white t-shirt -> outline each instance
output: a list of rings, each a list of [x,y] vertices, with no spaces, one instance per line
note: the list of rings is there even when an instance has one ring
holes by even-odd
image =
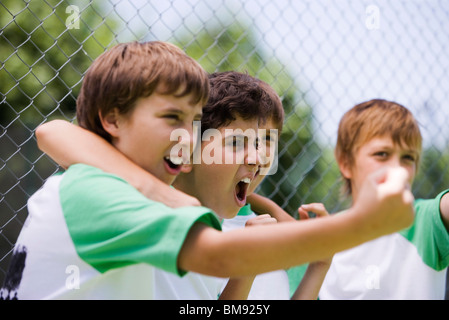
[[[439,208],[441,197],[449,191],[445,190],[434,199],[426,200],[416,200],[415,205],[416,214],[414,223],[411,227],[400,232],[385,236],[363,244],[335,255],[320,292],[319,296],[321,300],[333,299],[444,299],[447,268],[449,264],[449,235],[442,222]]]
[[[255,278],[250,292],[247,300],[289,300],[290,298],[289,282],[286,270],[278,270],[258,275]],[[232,219],[224,219],[222,225],[223,232],[230,230],[241,228],[245,227],[246,222],[257,215],[251,211],[250,205],[245,205],[239,212],[237,216]]]
[[[159,300],[217,300],[226,281],[226,279],[203,275],[198,273],[190,272],[184,276],[180,277],[174,274],[159,269],[154,271],[156,275],[155,280],[156,287],[160,288],[164,288],[164,290],[159,290],[155,292],[154,299]]]

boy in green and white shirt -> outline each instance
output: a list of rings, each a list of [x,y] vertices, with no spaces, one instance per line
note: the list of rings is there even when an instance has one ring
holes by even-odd
[[[177,268],[177,257],[188,232],[194,223],[201,222],[219,228],[219,223],[215,216],[209,209],[201,207],[189,207],[173,209],[162,204],[148,199],[121,178],[86,165],[78,164],[69,168],[64,174],[51,177],[39,191],[31,197],[28,203],[30,215],[19,238],[13,256],[13,261],[22,255],[25,262],[23,273],[10,269],[7,279],[19,277],[22,281],[17,289],[6,282],[2,298],[6,298],[7,288],[9,292],[9,298],[76,299],[154,299],[159,292],[165,288],[161,285],[157,292],[151,284],[155,282],[155,276],[157,268],[180,275],[185,273]],[[84,201],[72,201],[75,197]],[[52,254],[57,254],[58,259],[53,258]],[[129,207],[134,209],[131,215]]]
[[[53,176],[29,199],[28,208],[29,215],[16,244],[4,285],[0,293],[0,299],[152,299],[163,287],[156,290],[154,286],[155,269],[161,269],[181,275],[186,274],[178,266],[178,255],[193,224],[200,223],[220,229],[220,224],[211,210],[200,206],[174,209],[145,197],[136,189],[119,177],[89,166],[79,164],[70,167],[64,174]],[[133,42],[116,46],[99,57],[88,70],[77,103],[78,120],[81,125],[100,135],[146,170],[142,173],[155,178],[153,184],[161,188],[161,192],[174,193],[169,186],[180,171],[180,167],[171,163],[166,158],[174,144],[169,138],[173,128],[171,122],[172,109],[182,112],[184,117],[177,125],[192,133],[192,121],[200,118],[203,104],[207,101],[209,88],[207,74],[196,62],[175,46],[160,42],[137,43]],[[148,134],[156,141],[148,144]],[[151,82],[162,84],[158,87],[150,86]],[[190,89],[180,93],[179,86]],[[181,64],[185,70],[178,69]],[[130,83],[137,84],[130,88]]]
[[[420,199],[415,201],[415,220],[412,226],[393,234],[381,237],[335,255],[330,269],[320,292],[320,299],[444,299],[447,267],[449,263],[449,190],[445,190],[433,199]],[[412,114],[404,107],[396,103],[383,100],[372,100],[358,105],[347,112],[340,122],[336,152],[336,157],[346,184],[346,189],[355,201],[361,184],[369,172],[383,166],[401,166],[410,172],[410,185],[416,172],[421,152],[421,136],[418,125]]]

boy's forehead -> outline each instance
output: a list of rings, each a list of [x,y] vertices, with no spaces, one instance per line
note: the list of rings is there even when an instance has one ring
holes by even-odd
[[[264,129],[280,129],[280,124],[273,118],[271,117],[265,120],[261,120],[259,123],[259,128]]]
[[[368,138],[369,137],[365,137],[365,139],[359,138],[359,141],[356,145],[356,150],[361,150],[359,149],[363,147],[380,148],[393,148],[398,147],[404,151],[411,152],[418,154],[421,152],[420,147],[411,143],[407,143],[404,138],[397,141],[391,137],[388,133],[383,135],[379,135]]]
[[[236,115],[235,117],[234,115],[234,120],[232,120],[225,124],[219,127],[218,129],[223,131],[227,129],[238,129],[251,128],[258,129],[259,127],[259,119],[256,117],[249,119],[245,119],[238,115]]]

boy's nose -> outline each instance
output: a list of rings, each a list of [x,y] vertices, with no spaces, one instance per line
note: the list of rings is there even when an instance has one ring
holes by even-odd
[[[199,129],[197,124],[195,124],[195,120],[193,126],[191,125],[186,125],[183,129],[184,134],[180,137],[179,143],[190,147],[190,150],[193,151],[197,143],[197,142],[199,135],[198,131]]]
[[[260,156],[256,146],[250,143],[248,146],[248,150],[247,154],[245,158],[245,163],[246,165],[250,165],[259,166],[260,164]]]
[[[185,162],[191,157],[193,150],[194,142],[195,136],[194,138],[192,127],[187,126],[185,127],[179,128],[173,131],[171,138],[170,136],[171,141],[176,141],[176,145],[171,151],[171,156],[182,158]]]
[[[401,161],[400,156],[393,156],[388,163],[389,166],[392,167],[400,167],[401,165]]]

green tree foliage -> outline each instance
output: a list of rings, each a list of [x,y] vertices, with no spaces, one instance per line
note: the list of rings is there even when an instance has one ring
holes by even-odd
[[[2,107],[0,111],[0,125],[5,128],[9,127],[18,121],[31,130],[48,117],[56,113],[72,120],[75,109],[75,102],[81,80],[84,73],[95,58],[104,51],[114,38],[113,28],[114,24],[101,18],[93,6],[84,7],[82,1],[78,6],[76,0],[69,3],[56,0],[39,0],[27,1],[7,0],[0,3],[0,25],[1,29],[0,40],[0,60],[2,64],[0,70],[0,87]]]
[[[270,84],[278,93],[282,100],[286,116],[284,127],[279,144],[279,163],[277,172],[273,175],[267,176],[260,188],[259,192],[271,198],[287,210],[290,214],[295,215],[298,207],[303,203],[318,202],[323,201],[333,208],[337,204],[339,191],[337,170],[334,164],[332,153],[316,141],[314,133],[313,109],[306,100],[305,95],[289,73],[284,64],[275,58],[265,55],[250,27],[245,26],[237,21],[225,28],[221,26],[212,27],[197,34],[192,42],[192,35],[177,37],[180,41],[179,45],[185,48],[187,53],[201,63],[204,68],[209,72],[234,70],[248,73],[261,79]]]

